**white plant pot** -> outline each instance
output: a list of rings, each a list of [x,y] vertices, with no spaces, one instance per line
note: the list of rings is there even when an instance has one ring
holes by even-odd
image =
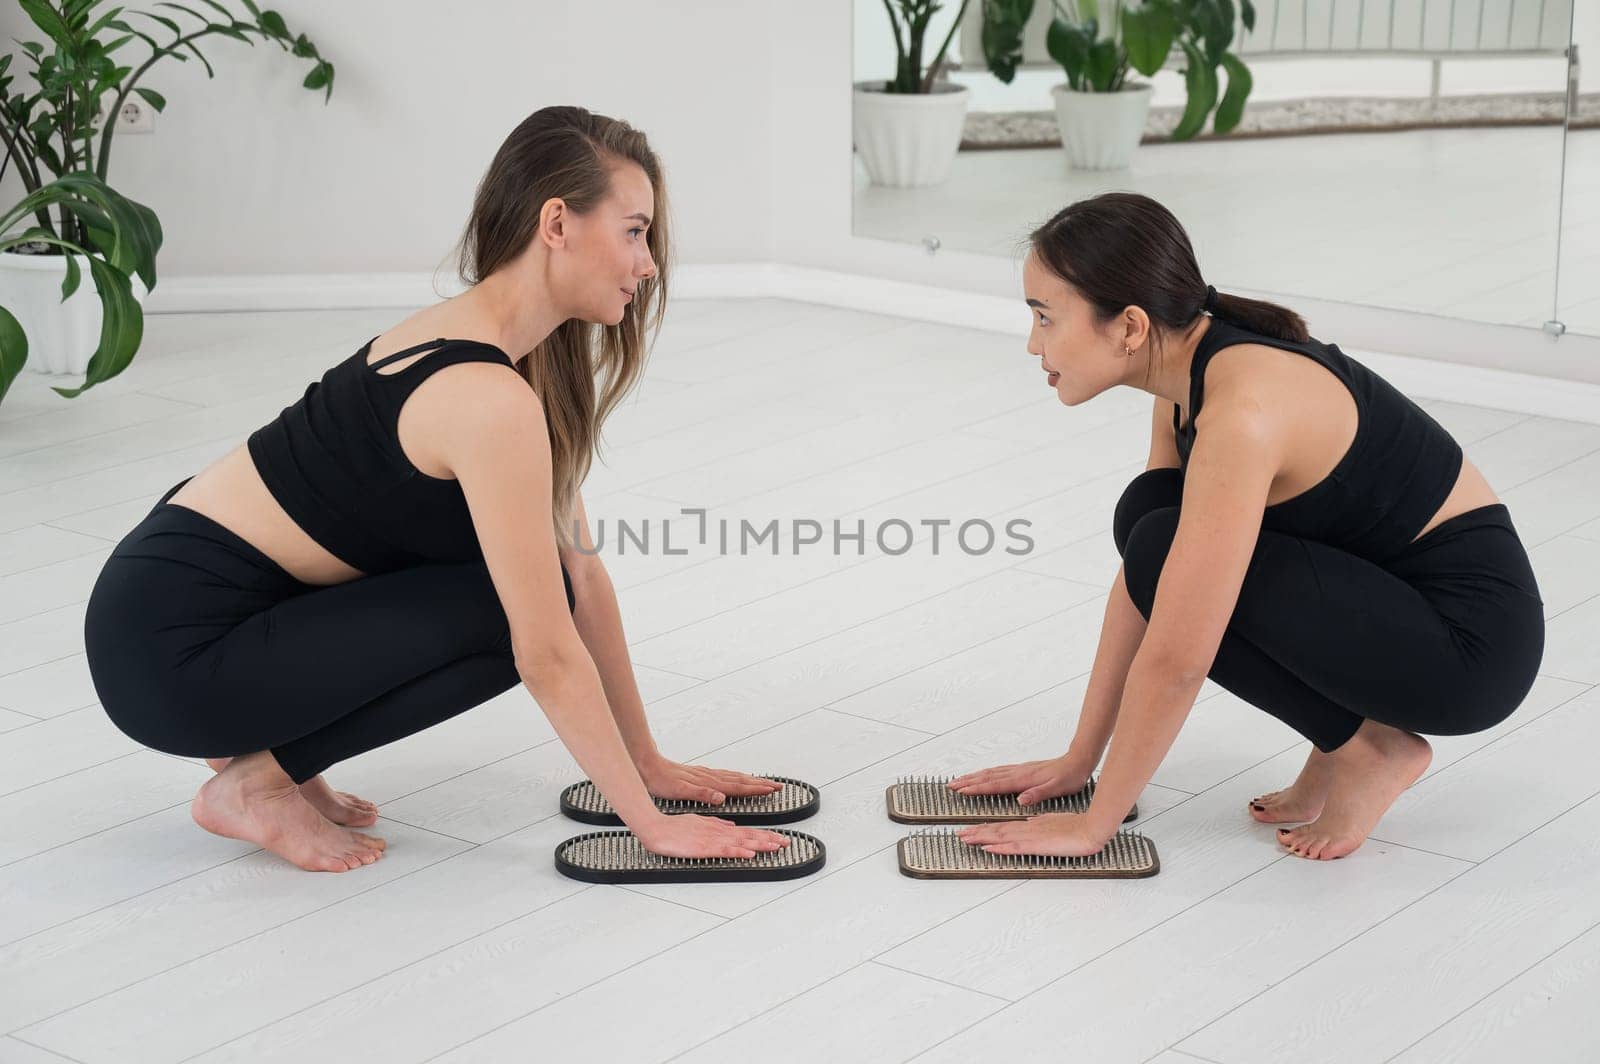
[[[884,93],[881,80],[856,83],[853,96],[854,141],[873,184],[892,187],[918,187],[936,185],[946,180],[960,145],[969,96],[967,87],[946,82],[935,83],[930,94]]]
[[[86,256],[75,256],[82,272],[79,287],[64,304],[60,293],[66,274],[65,255],[29,255],[4,252],[0,254],[0,304],[16,318],[28,340],[27,369],[45,374],[83,375],[90,359],[99,344],[103,311]],[[147,289],[136,275],[131,280],[134,297],[142,304]]]
[[[1095,170],[1127,168],[1142,138],[1152,95],[1152,85],[1145,83],[1127,85],[1119,92],[1080,92],[1062,84],[1052,89],[1059,129],[1069,165],[1074,169]]]

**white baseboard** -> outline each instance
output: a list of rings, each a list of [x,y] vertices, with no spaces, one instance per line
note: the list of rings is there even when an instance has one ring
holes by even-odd
[[[442,271],[436,276],[420,273],[235,275],[204,277],[183,276],[163,278],[143,303],[146,312],[157,314],[283,311],[425,306],[461,292],[463,286],[452,275]]]
[[[677,266],[673,274],[672,299],[784,298],[993,331],[1026,331],[1027,313],[1019,300],[945,290],[929,286],[768,262]],[[276,311],[423,306],[459,293],[463,287],[451,272],[441,271],[436,275],[408,273],[265,275],[166,278],[144,302],[145,310],[154,314]]]
[[[1030,321],[1022,300],[780,263],[683,264],[674,271],[672,299],[781,298],[990,331],[1025,336]],[[442,271],[435,275],[412,273],[312,275],[258,275],[205,278],[166,278],[144,304],[150,313],[232,312],[423,306],[458,293],[462,287],[454,275]],[[1410,395],[1563,419],[1600,423],[1600,384],[1441,359],[1415,357],[1340,343],[1340,347]]]

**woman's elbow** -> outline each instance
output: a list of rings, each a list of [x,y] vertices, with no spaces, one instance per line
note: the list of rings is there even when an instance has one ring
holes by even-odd
[[[1140,671],[1148,682],[1166,686],[1178,687],[1199,686],[1206,680],[1212,664],[1196,654],[1178,651],[1143,654],[1143,660],[1138,663]]]
[[[556,638],[532,641],[517,648],[514,654],[516,668],[524,685],[537,697],[542,693],[552,693],[568,687],[587,669],[592,670],[593,664],[580,641]]]
[[[575,552],[563,557],[563,562],[575,599],[582,602],[591,590],[607,578],[606,571],[598,555],[577,553]]]

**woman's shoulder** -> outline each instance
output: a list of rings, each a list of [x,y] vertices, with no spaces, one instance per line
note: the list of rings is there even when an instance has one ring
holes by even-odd
[[[1204,367],[1205,398],[1207,405],[1225,389],[1231,393],[1250,393],[1252,383],[1267,382],[1277,377],[1288,376],[1297,363],[1309,361],[1308,357],[1258,340],[1241,337],[1211,351]]]
[[[417,310],[381,331],[360,350],[369,364],[391,356],[401,351],[441,338],[500,349],[491,338],[496,335],[494,324],[482,315],[446,300]],[[392,364],[406,365],[413,360],[407,359]],[[501,350],[507,361],[513,360]]]
[[[1204,399],[1196,420],[1197,427],[1239,416],[1255,415],[1270,421],[1292,421],[1298,416],[1299,400],[1305,393],[1307,368],[1315,363],[1312,358],[1271,344],[1242,339],[1215,350],[1204,367]]]

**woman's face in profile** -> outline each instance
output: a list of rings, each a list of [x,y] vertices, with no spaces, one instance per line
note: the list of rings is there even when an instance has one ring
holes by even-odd
[[[647,234],[651,222],[654,198],[652,184],[639,166],[629,161],[612,167],[610,194],[585,216],[567,214],[567,250],[575,257],[568,275],[577,290],[571,293],[574,317],[599,324],[614,325],[620,322],[635,299],[638,282],[654,275],[657,269],[648,247]]]
[[[1040,358],[1045,380],[1064,405],[1077,405],[1121,382],[1128,364],[1118,357],[1122,352],[1100,335],[1094,325],[1091,307],[1072,287],[1041,264],[1036,254],[1031,251],[1024,262],[1023,278],[1024,297],[1033,316],[1026,351]]]

